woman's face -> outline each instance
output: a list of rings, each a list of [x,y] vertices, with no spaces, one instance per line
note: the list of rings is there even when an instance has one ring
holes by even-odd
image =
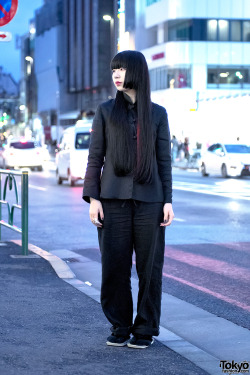
[[[124,85],[125,77],[126,73],[126,69],[121,67],[122,68],[117,69],[113,69],[112,72],[112,78],[115,85],[118,91],[122,91],[126,92],[124,91],[128,90],[123,87]]]

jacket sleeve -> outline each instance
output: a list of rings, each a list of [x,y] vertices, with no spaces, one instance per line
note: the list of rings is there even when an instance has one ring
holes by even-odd
[[[105,138],[105,127],[104,120],[102,115],[101,106],[99,106],[96,111],[96,113],[93,122],[91,135],[87,168],[84,181],[83,192],[82,198],[89,203],[91,197],[98,200],[100,199],[100,181],[102,168],[104,164],[105,153],[106,149]]]
[[[170,135],[167,112],[164,109],[159,122],[157,131],[156,142],[156,155],[159,173],[162,183],[164,195],[164,203],[172,203],[172,178],[171,155],[171,150]]]

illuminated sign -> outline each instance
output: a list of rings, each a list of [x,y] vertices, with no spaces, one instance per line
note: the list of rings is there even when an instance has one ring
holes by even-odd
[[[165,57],[165,53],[163,52],[161,53],[157,53],[159,54],[152,55],[152,60],[155,60],[160,59]]]

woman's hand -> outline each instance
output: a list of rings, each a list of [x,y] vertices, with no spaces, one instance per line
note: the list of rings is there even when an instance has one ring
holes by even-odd
[[[169,226],[174,218],[174,214],[173,210],[172,205],[171,203],[166,203],[163,208],[164,220],[164,222],[159,225],[162,226]]]
[[[90,198],[90,206],[89,213],[90,219],[94,225],[100,228],[102,227],[102,223],[99,221],[98,217],[100,217],[102,221],[104,219],[104,215],[102,205],[100,201],[93,198]]]

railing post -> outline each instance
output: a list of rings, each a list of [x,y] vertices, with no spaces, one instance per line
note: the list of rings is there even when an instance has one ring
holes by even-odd
[[[22,216],[22,254],[24,255],[28,255],[28,172],[23,170],[21,179],[22,199],[22,204],[21,202],[22,210],[21,208]]]

